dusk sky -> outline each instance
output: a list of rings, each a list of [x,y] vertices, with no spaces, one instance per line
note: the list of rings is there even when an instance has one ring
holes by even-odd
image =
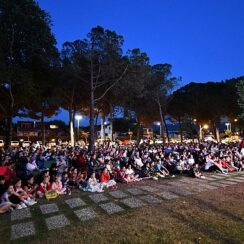
[[[197,82],[218,81],[239,76],[244,75],[244,0],[95,0],[91,1],[73,0],[38,0],[40,7],[47,11],[51,15],[53,23],[53,32],[57,40],[59,50],[65,41],[71,41],[84,38],[91,28],[100,25],[105,28],[113,30],[124,37],[124,51],[135,48],[139,48],[144,51],[149,55],[152,64],[168,62],[173,65],[173,76],[182,76],[182,82],[178,85],[181,86],[193,81]],[[66,114],[62,112],[58,117],[67,122]]]

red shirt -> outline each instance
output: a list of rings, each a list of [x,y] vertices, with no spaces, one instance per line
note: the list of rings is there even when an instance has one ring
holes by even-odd
[[[47,191],[51,190],[51,185],[52,184],[48,183],[45,185],[42,183],[41,183],[38,188],[38,192],[39,191],[43,193],[45,193]]]
[[[110,180],[110,176],[109,173],[104,173],[104,171],[101,175],[100,180],[100,182],[105,183],[109,181]]]

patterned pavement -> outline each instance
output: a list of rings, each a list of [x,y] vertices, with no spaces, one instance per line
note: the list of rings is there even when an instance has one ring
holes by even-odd
[[[113,190],[102,193],[87,193],[87,197],[72,197],[62,202],[62,204],[68,207],[64,210],[58,206],[61,203],[48,203],[39,205],[40,212],[45,221],[47,231],[65,227],[71,225],[71,221],[69,220],[70,212],[72,212],[77,220],[84,221],[89,221],[100,216],[101,213],[109,215],[125,213],[128,209],[138,208],[146,205],[163,204],[163,202],[183,197],[190,197],[191,195],[199,192],[216,190],[219,188],[227,187],[238,184],[244,184],[244,172],[227,175],[223,175],[219,174],[209,175],[204,179],[198,179],[186,177],[171,179],[165,183],[162,181],[155,182],[155,185],[150,185],[146,180],[142,186],[140,181],[136,186],[132,186],[128,185],[124,190]],[[16,240],[30,236],[35,236],[38,230],[37,230],[35,225],[36,217],[32,217],[32,207],[20,210],[16,210],[11,213],[10,240]],[[102,211],[97,211],[98,208]]]

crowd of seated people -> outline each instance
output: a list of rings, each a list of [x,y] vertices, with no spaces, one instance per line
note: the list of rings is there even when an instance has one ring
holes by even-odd
[[[244,170],[244,143],[223,144],[211,143],[176,143],[161,145],[150,145],[146,143],[139,145],[132,145],[126,146],[108,142],[98,146],[93,154],[89,153],[86,147],[77,146],[73,148],[69,146],[61,147],[57,147],[51,150],[44,147],[17,149],[8,152],[0,151],[0,167],[7,169],[8,174],[0,177],[0,214],[15,209],[25,208],[34,204],[41,198],[48,198],[49,194],[53,193],[57,196],[68,194],[70,195],[74,189],[80,189],[81,191],[98,192],[102,192],[109,188],[112,189],[117,189],[117,183],[128,183],[149,179],[156,180],[167,177],[175,177],[175,174],[185,174],[190,176],[204,179],[204,171],[228,174],[234,171],[240,171]]]

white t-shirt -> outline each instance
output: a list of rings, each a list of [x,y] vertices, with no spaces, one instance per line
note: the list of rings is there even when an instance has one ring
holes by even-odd
[[[212,166],[214,165],[213,161],[211,159],[207,159],[206,162],[205,166],[205,170],[207,170]]]
[[[134,161],[135,159],[135,164],[141,167],[143,166],[143,164],[141,158],[135,158]]]
[[[125,174],[127,175],[134,174],[134,170],[132,169],[126,169]]]
[[[36,164],[34,160],[32,163],[28,162],[26,166],[27,171],[30,171],[31,172],[35,170],[36,169],[38,169]]]
[[[244,147],[243,147],[240,152],[243,157],[244,155]]]

